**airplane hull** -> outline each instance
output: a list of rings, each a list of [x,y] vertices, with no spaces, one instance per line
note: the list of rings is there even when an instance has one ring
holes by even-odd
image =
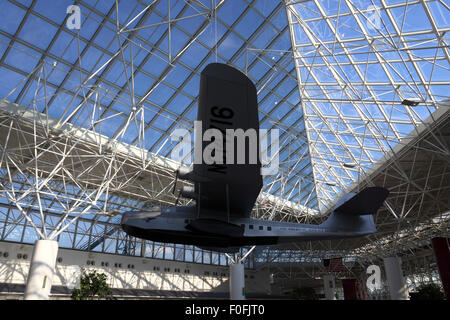
[[[122,225],[123,230],[128,234],[135,237],[157,242],[173,243],[198,246],[199,247],[213,247],[217,248],[240,247],[254,245],[273,245],[279,243],[279,237],[275,236],[255,237],[250,237],[246,236],[233,238],[209,234],[187,231],[148,229],[144,229],[132,226]]]
[[[328,222],[321,225],[316,225],[271,221],[248,218],[238,218],[227,221],[216,219],[196,219],[195,207],[156,208],[156,211],[148,212],[128,212],[123,215],[121,225],[124,231],[131,236],[157,242],[192,245],[203,248],[219,248],[223,249],[257,245],[274,245],[284,243],[321,240],[329,240],[346,238],[361,237],[376,231],[372,216],[332,217],[332,223]],[[238,228],[233,232],[227,232],[231,228]]]

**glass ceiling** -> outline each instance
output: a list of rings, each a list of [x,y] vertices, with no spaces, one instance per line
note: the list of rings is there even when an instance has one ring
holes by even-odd
[[[177,142],[170,139],[171,132],[179,127],[193,131],[193,122],[196,118],[200,73],[206,65],[212,62],[228,63],[247,73],[258,89],[260,127],[266,129],[280,129],[279,174],[265,177],[264,191],[323,212],[328,203],[338,197],[344,188],[353,182],[434,111],[438,103],[450,97],[449,54],[448,46],[450,25],[448,1],[354,1],[192,0],[150,0],[110,1],[1,0],[0,8],[0,97],[66,122],[89,129],[169,158]],[[81,9],[81,24],[79,29],[69,29],[67,9],[73,3]],[[402,105],[403,100],[418,101],[418,106]]]
[[[450,87],[450,57],[448,48],[450,24],[449,2],[445,1],[357,0],[341,1],[291,1],[287,7],[288,17],[291,28],[300,93],[309,143],[318,200],[321,206],[340,195],[343,189],[357,179],[359,175],[379,160],[434,111],[438,103],[448,99]],[[419,105],[406,105],[408,100]]]

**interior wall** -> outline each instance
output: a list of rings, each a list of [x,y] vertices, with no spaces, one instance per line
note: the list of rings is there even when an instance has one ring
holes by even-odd
[[[229,292],[229,272],[228,267],[145,258],[82,251],[60,248],[57,256],[63,260],[56,263],[56,274],[53,281],[53,285],[60,286],[66,286],[75,272],[81,268],[105,273],[108,277],[109,284],[112,288],[125,289],[168,290],[203,292]],[[33,245],[4,242],[0,242],[0,283],[17,284],[26,284],[27,276],[33,250]],[[246,289],[248,293],[268,294],[270,290],[269,273],[264,270],[246,270]]]

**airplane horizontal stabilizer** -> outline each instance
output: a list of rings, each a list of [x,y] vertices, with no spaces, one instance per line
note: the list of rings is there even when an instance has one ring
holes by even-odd
[[[240,247],[215,247],[201,246],[197,246],[199,249],[211,251],[226,253],[231,254],[237,253],[240,251]]]
[[[376,213],[383,203],[389,194],[389,190],[385,188],[381,187],[368,187],[363,190],[349,199],[339,206],[333,211],[353,215],[371,215]]]

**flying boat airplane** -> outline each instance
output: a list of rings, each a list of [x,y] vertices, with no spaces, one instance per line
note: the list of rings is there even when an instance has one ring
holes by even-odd
[[[339,239],[365,236],[375,232],[376,228],[373,217],[389,194],[387,189],[380,187],[369,187],[356,194],[348,193],[341,198],[326,221],[319,225],[273,221],[251,218],[250,215],[263,184],[260,160],[250,161],[250,150],[256,150],[249,143],[245,144],[245,163],[224,161],[207,164],[204,160],[200,163],[194,162],[192,169],[180,168],[177,172],[177,178],[192,182],[193,187],[184,186],[179,195],[196,200],[193,206],[155,207],[147,210],[125,212],[122,217],[121,225],[126,234],[151,241],[194,245],[203,249],[226,252],[237,252],[240,247],[254,245],[270,245],[303,241]],[[226,136],[227,129],[252,129],[259,133],[257,95],[255,86],[247,76],[238,70],[225,64],[214,63],[208,65],[201,73],[198,114],[198,119],[202,124],[202,134],[209,129],[217,129]],[[208,145],[208,141],[201,140],[200,145],[203,151]],[[259,134],[258,135],[257,151],[259,156]],[[225,144],[223,155],[227,153]],[[233,151],[238,151],[236,144]]]

